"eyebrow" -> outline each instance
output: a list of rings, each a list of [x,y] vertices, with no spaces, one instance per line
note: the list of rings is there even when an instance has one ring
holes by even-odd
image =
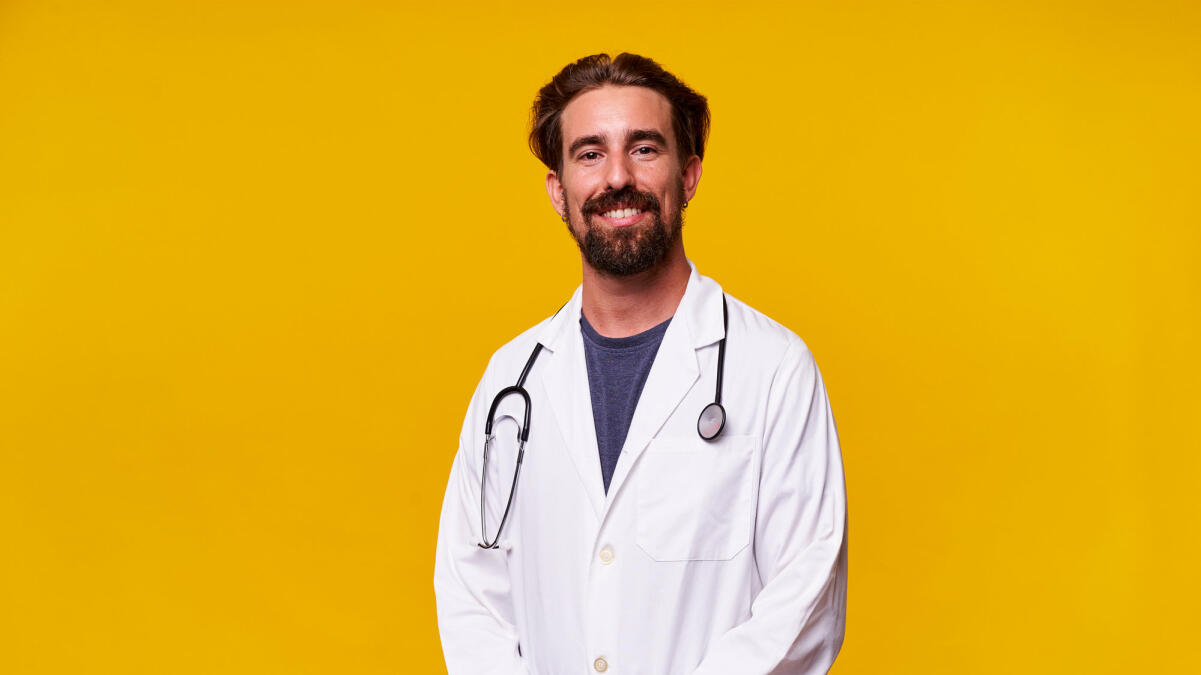
[[[604,145],[606,138],[604,135],[596,134],[579,137],[571,143],[568,154],[573,155],[582,147],[590,145]]]
[[[634,129],[626,133],[626,144],[642,141],[651,141],[666,147],[667,143],[665,137],[658,131],[654,129]],[[570,144],[568,155],[574,155],[580,148],[590,145],[604,145],[607,139],[604,134],[593,134],[577,138]]]
[[[658,131],[653,129],[636,129],[627,133],[627,143],[632,143],[640,141],[652,141],[664,147],[668,146],[666,140],[662,134]]]

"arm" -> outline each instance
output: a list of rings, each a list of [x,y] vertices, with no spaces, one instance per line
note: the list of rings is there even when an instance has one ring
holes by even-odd
[[[845,631],[847,558],[845,485],[837,433],[820,373],[809,351],[798,340],[789,347],[774,378],[769,396],[754,545],[757,569],[764,585],[752,603],[751,616],[712,644],[695,675],[734,673],[765,675],[827,673],[840,649]]]
[[[476,446],[471,439],[483,433],[483,416],[487,414],[487,403],[482,400],[486,386],[481,382],[472,399],[464,424],[442,507],[435,560],[434,581],[439,629],[448,673],[452,675],[466,674],[512,675],[528,673],[519,651],[516,630],[512,623],[512,600],[505,548],[486,550],[479,547],[479,459],[474,452]]]

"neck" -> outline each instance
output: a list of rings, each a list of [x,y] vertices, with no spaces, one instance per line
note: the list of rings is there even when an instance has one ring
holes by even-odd
[[[597,332],[606,337],[628,337],[652,328],[673,316],[685,291],[690,274],[690,268],[684,254],[682,241],[678,240],[661,262],[654,267],[641,273],[628,276],[613,276],[598,271],[583,263],[582,310],[588,321]]]

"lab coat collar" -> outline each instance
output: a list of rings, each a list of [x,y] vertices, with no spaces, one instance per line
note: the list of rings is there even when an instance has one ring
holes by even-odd
[[[685,292],[669,325],[647,378],[606,495],[602,481],[580,324],[582,287],[577,288],[571,299],[545,326],[538,338],[550,353],[544,368],[533,369],[544,386],[544,398],[549,404],[581,483],[599,523],[618,494],[635,462],[700,377],[696,350],[719,341],[724,334],[721,287],[711,279],[701,276],[693,263],[689,261],[691,272]]]
[[[710,278],[700,275],[695,264],[689,259],[690,274],[685,292],[673,318],[673,324],[683,322],[688,327],[688,338],[691,345],[697,349],[718,342],[725,333],[722,309],[722,287]],[[547,323],[539,334],[539,340],[547,350],[553,352],[564,344],[563,340],[576,340],[579,336],[579,325],[582,308],[582,285],[579,285],[568,301]]]

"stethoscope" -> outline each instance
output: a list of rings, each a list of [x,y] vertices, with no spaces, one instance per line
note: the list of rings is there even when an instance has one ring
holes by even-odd
[[[529,437],[531,417],[531,399],[523,384],[544,346],[538,342],[531,353],[515,385],[504,388],[496,395],[490,407],[485,425],[485,437],[480,492],[481,514],[481,536],[484,541],[477,546],[487,549],[496,549],[512,505],[523,459],[525,444]],[[490,543],[486,536],[486,486],[487,468],[493,418],[501,401],[514,393],[524,400],[524,421],[518,433],[518,455],[509,497],[496,534]],[[721,403],[725,350],[728,333],[728,311],[726,299],[723,293],[723,337],[719,340],[715,400],[704,407],[698,417],[697,432],[704,441],[714,441],[724,429],[726,420],[725,410]]]

